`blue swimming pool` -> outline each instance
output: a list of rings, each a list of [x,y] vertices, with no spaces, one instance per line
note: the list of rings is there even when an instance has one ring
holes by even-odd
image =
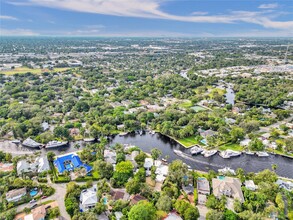
[[[68,170],[71,170],[72,168],[71,164],[65,164],[65,168]]]
[[[106,205],[107,203],[107,197],[104,197],[103,200],[103,204]]]
[[[38,190],[33,189],[33,190],[30,191],[30,196],[33,197],[37,195],[38,194]]]

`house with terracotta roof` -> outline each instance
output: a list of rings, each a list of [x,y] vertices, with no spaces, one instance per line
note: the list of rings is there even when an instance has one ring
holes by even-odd
[[[237,199],[241,202],[243,203],[244,201],[243,192],[242,194],[241,185],[242,185],[241,181],[237,178],[228,177],[222,176],[218,176],[217,178],[213,178],[212,180],[213,194],[218,198],[219,198],[223,195],[229,198]]]
[[[46,214],[46,210],[44,205],[40,206],[34,209],[32,209],[31,214],[25,216],[24,219],[25,220],[45,220]]]
[[[14,165],[13,167],[13,163],[0,163],[0,172],[9,172],[13,171]]]
[[[146,198],[139,194],[135,194],[137,195],[132,195],[130,198],[130,204],[133,205],[137,204],[138,202],[144,200],[148,200]]]

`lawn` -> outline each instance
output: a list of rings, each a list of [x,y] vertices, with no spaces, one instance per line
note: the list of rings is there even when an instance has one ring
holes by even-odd
[[[29,72],[35,74],[41,74],[43,72],[51,72],[49,73],[56,72],[62,72],[67,70],[71,68],[54,68],[53,70],[43,69],[31,69],[27,67],[18,67],[20,68],[16,68],[12,70],[6,71],[0,71],[0,75],[2,72],[2,74],[9,75],[13,75],[18,73],[19,74],[23,74]]]
[[[227,143],[222,145],[219,147],[219,150],[223,150],[221,151],[229,149],[231,150],[240,151],[244,150],[243,149],[243,147],[238,144],[231,143]]]
[[[196,105],[190,108],[197,112],[204,111],[208,110],[207,109],[203,107]]]
[[[190,136],[192,137],[188,137],[180,139],[176,139],[177,141],[178,142],[185,147],[188,148],[196,144],[199,144],[198,140],[196,140],[196,136]]]
[[[188,108],[192,107],[192,102],[188,100],[189,101],[181,102],[183,103],[179,104],[179,107],[184,108]]]

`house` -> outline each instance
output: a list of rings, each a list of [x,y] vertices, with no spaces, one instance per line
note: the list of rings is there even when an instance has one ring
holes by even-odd
[[[213,178],[212,180],[213,194],[218,198],[219,198],[223,195],[234,199],[238,199],[242,204],[244,201],[244,199],[243,194],[241,188],[241,181],[237,178],[227,177],[221,176],[216,177],[218,178]]]
[[[64,171],[69,171],[67,172],[74,171],[75,168],[85,168],[86,172],[88,173],[92,171],[92,167],[86,164],[82,163],[82,162],[77,154],[73,153],[72,154],[68,154],[57,157],[57,158],[54,162],[54,164],[57,168],[59,173],[64,173]]]
[[[245,139],[241,141],[240,140],[240,145],[243,146],[248,146],[251,141],[252,140],[247,138]]]
[[[150,170],[153,165],[154,165],[154,160],[151,158],[145,158],[144,167],[146,170]]]
[[[157,167],[155,172],[156,176],[156,182],[160,182],[160,183],[164,182],[164,181],[166,178],[168,174],[168,166],[166,165],[161,165]]]
[[[104,151],[104,160],[109,163],[114,164],[116,164],[116,160],[117,156],[116,152],[114,150],[110,150],[106,149]]]
[[[162,219],[165,220],[183,220],[176,212],[173,211],[169,213],[168,214],[165,218]]]
[[[232,113],[237,114],[241,113],[240,112],[240,108],[234,106],[232,109]]]
[[[279,187],[284,189],[288,191],[289,191],[293,190],[293,182],[285,181],[284,181],[280,179],[279,178],[276,182],[276,183]]]
[[[209,130],[204,131],[206,130],[201,130],[199,131],[201,136],[206,139],[209,137],[213,136],[217,133],[215,131],[209,129]]]
[[[24,197],[25,196],[27,192],[26,193],[26,188],[22,188],[18,189],[10,190],[10,191],[6,193],[6,200],[9,202],[16,202],[22,199],[22,197]]]
[[[41,126],[44,132],[45,131],[49,129],[49,125],[48,122],[43,122],[41,125]]]
[[[70,136],[76,136],[80,134],[80,130],[77,128],[71,128],[70,131]]]
[[[116,189],[118,190],[112,190],[111,189],[110,194],[112,198],[112,200],[114,200],[115,201],[120,199],[125,200],[127,200],[129,198],[129,194],[124,191],[126,190],[122,190]]]
[[[85,211],[89,210],[90,209],[95,207],[95,205],[98,201],[97,195],[97,191],[96,186],[93,186],[93,187],[83,190],[82,191],[80,195],[80,210]]]
[[[116,220],[120,220],[123,216],[123,213],[121,212],[114,212],[115,218]]]
[[[24,173],[31,173],[29,172],[36,173],[42,173],[42,172],[50,170],[50,168],[48,160],[46,156],[42,157],[37,157],[34,162],[30,162],[26,160],[22,160],[18,161],[17,166],[17,174],[20,175]]]
[[[138,202],[144,200],[148,200],[146,198],[141,195],[137,194],[136,195],[132,195],[130,198],[130,205],[134,205],[138,203]]]
[[[186,187],[183,183],[182,190],[188,195],[190,195],[194,193],[194,186],[191,184],[186,185]]]
[[[205,178],[199,177],[197,180],[197,190],[198,194],[209,195],[210,193],[210,186],[209,181]]]
[[[9,172],[13,171],[14,168],[13,163],[0,163],[0,172]]]
[[[46,215],[47,213],[46,214],[46,209],[44,205],[40,206],[36,208],[31,210],[31,214],[25,216],[24,219],[25,220],[45,220]]]
[[[253,191],[255,191],[258,187],[255,185],[253,180],[246,180],[244,183],[245,187],[250,190]]]

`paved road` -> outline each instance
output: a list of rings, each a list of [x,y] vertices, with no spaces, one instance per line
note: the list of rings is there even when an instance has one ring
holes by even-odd
[[[282,124],[290,122],[293,118],[293,116],[289,116],[291,117],[285,119],[281,121],[279,121],[273,124],[266,127],[260,127],[260,128],[259,132],[270,132],[272,128],[276,128],[280,126]]]
[[[48,175],[48,185],[54,188],[55,189],[55,193],[53,195],[46,198],[38,201],[38,204],[51,200],[53,200],[57,201],[62,219],[65,220],[69,220],[71,219],[67,212],[65,207],[64,200],[66,192],[66,183],[55,184],[51,182],[51,181]],[[26,203],[28,204],[24,204],[17,207],[17,212],[21,212],[25,207],[30,208],[32,204]]]

